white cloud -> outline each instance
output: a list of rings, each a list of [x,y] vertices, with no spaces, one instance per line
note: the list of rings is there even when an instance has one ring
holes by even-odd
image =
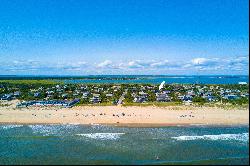
[[[136,60],[137,61],[132,61],[128,62],[128,67],[131,68],[139,68],[143,67],[140,63],[140,61]]]
[[[83,70],[87,67],[87,63],[83,61],[80,61],[75,63],[71,63],[61,64],[62,65],[58,66],[59,70],[60,68],[65,70],[74,71],[79,71]]]
[[[137,60],[132,60],[134,61],[129,61],[127,65],[128,67],[133,69],[134,68],[139,69],[137,68],[141,68],[141,69],[150,67],[150,66],[152,62],[153,61],[149,61]]]
[[[106,68],[112,67],[112,61],[108,60],[106,60],[102,62],[98,64],[97,63],[97,67],[102,68],[108,67]]]
[[[192,62],[192,64],[197,65],[202,64],[208,60],[205,58],[196,58],[191,60]]]
[[[217,58],[210,59],[208,58],[195,58],[191,60],[191,63],[196,66],[212,66],[217,64],[218,62],[219,64],[219,59]]]
[[[159,68],[164,67],[168,67],[166,66],[170,63],[169,62],[168,60],[163,60],[165,61],[160,61],[151,63],[150,66],[152,67]]]
[[[77,65],[81,66],[85,66],[87,63],[83,61],[80,61],[76,63]]]
[[[231,65],[248,65],[249,63],[249,57],[245,56],[241,56],[239,57],[233,58],[228,60],[230,66]]]
[[[97,64],[90,64],[84,61],[72,62],[59,63],[47,62],[42,62],[31,60],[23,61],[25,60],[15,60],[11,62],[0,62],[0,71],[4,72],[5,71],[9,71],[13,73],[20,72],[29,73],[29,71],[35,71],[37,72],[46,71],[50,73],[56,72],[58,71],[62,73],[65,72],[83,72],[87,71],[95,73],[97,72],[104,73],[120,73],[124,74],[129,73],[133,74],[148,73],[168,73],[168,71],[174,72],[175,71],[186,72],[184,71],[194,72],[198,70],[200,71],[213,72],[223,73],[223,71],[232,71],[247,72],[248,70],[249,60],[248,56],[238,56],[240,57],[218,58],[209,58],[199,57],[192,59],[188,61],[182,60],[175,61],[163,60],[133,60],[122,62],[113,62],[109,60],[106,60]]]
[[[196,58],[191,60],[191,62],[183,65],[184,68],[195,68],[199,70],[220,71],[232,70],[239,71],[246,71],[248,70],[249,60],[247,56],[239,56],[239,57],[221,58]]]
[[[9,62],[4,66],[3,64],[3,69],[9,71],[21,71],[32,70],[30,71],[38,70],[40,66],[39,62],[38,61],[30,60],[25,60],[27,61],[21,60],[14,60],[13,62]]]
[[[74,63],[52,63],[46,62],[48,63],[31,60],[24,61],[22,60],[14,60],[13,62],[3,63],[1,65],[0,69],[2,70],[14,72],[17,71],[27,71],[25,72],[32,71],[47,71],[66,70],[82,70],[87,67],[87,63],[82,61]]]

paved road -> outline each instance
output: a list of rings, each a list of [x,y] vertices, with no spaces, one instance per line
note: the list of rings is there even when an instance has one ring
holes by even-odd
[[[117,103],[117,105],[119,105],[123,103],[121,102],[125,99],[125,95],[127,94],[127,88],[124,93],[123,91],[123,93],[119,99]]]

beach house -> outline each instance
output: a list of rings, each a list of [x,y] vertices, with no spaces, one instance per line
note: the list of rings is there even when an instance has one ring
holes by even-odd
[[[148,94],[142,91],[140,92],[139,93],[139,94],[135,96],[133,102],[142,103],[144,103],[148,101]]]
[[[87,91],[86,91],[82,93],[82,99],[87,99],[90,93]]]
[[[21,93],[20,91],[15,91],[13,95],[16,97],[19,97]]]
[[[101,102],[100,95],[101,94],[93,94],[93,98],[92,96],[89,100],[90,103],[100,103]]]
[[[239,96],[231,94],[227,95],[225,95],[224,98],[230,100],[238,99],[239,97]]]
[[[16,105],[18,106],[15,107],[20,107],[35,106],[56,106],[71,107],[81,101],[79,100],[81,99],[75,99],[71,101],[57,100],[53,100],[37,101],[32,101],[22,102]]]
[[[8,100],[8,101],[13,99],[14,96],[13,93],[8,93],[10,94],[4,94],[3,97],[2,95],[0,99],[3,100]]]
[[[167,93],[156,93],[156,101],[159,102],[164,102],[171,101],[171,100]]]

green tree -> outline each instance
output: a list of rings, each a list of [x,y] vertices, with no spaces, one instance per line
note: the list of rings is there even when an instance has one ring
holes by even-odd
[[[127,94],[125,96],[125,102],[129,103],[133,102],[133,98],[131,94],[131,92],[127,92]]]
[[[206,101],[206,99],[201,97],[195,96],[192,100],[193,102],[200,103],[205,103]]]
[[[148,101],[152,102],[156,101],[156,97],[155,93],[154,93],[150,91],[149,93],[148,91]]]

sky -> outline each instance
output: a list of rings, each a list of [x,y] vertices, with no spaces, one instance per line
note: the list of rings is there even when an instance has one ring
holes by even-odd
[[[17,0],[1,0],[0,7],[0,75],[71,75],[116,74],[146,74],[179,75],[213,74],[234,75],[238,74],[249,75],[249,0],[243,0],[118,0],[27,0],[23,1]]]

